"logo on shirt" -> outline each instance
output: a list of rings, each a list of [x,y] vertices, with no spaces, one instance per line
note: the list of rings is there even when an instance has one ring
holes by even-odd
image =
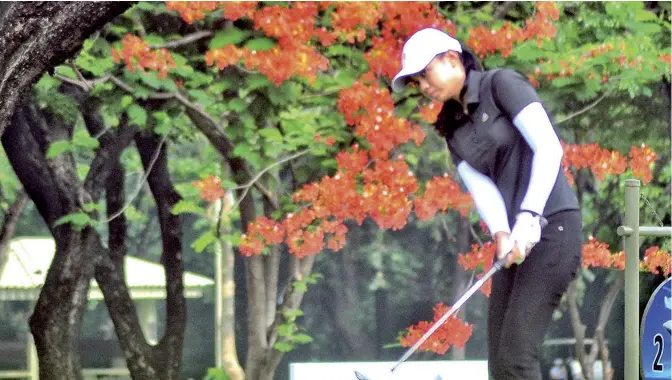
[[[482,122],[483,122],[487,121],[489,117],[487,113],[483,113],[482,116]]]

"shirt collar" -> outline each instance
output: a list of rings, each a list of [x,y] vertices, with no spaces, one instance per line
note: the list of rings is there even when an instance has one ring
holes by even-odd
[[[480,85],[483,78],[486,72],[481,71],[471,70],[465,82],[466,93],[465,94],[464,99],[467,105],[480,103]]]

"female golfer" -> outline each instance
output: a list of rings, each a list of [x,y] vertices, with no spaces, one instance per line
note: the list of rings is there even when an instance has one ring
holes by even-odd
[[[533,86],[520,74],[510,69],[483,71],[475,57],[454,38],[439,30],[428,27],[413,34],[406,42],[402,51],[402,68],[392,81],[393,91],[401,92],[408,83],[414,83],[424,95],[444,104],[434,127],[445,139],[458,173],[472,196],[478,213],[497,242],[497,257],[501,258],[511,251],[506,268],[494,275],[488,313],[488,349],[490,374],[496,380],[542,380],[538,352],[553,313],[580,264],[582,244],[581,219],[578,202],[561,169],[562,148],[549,118]],[[542,231],[540,218],[549,223]]]

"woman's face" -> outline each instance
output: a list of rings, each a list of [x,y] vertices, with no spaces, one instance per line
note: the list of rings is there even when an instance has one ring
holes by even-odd
[[[459,97],[465,81],[465,71],[457,53],[451,51],[436,57],[429,63],[423,71],[413,76],[412,81],[416,83],[423,94],[433,100],[443,102],[452,99],[460,100]]]

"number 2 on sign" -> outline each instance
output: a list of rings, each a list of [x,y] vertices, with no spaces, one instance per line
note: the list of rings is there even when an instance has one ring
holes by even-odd
[[[652,366],[652,370],[657,372],[661,372],[664,370],[664,366],[660,363],[660,360],[662,356],[664,348],[664,342],[663,338],[661,334],[656,334],[654,337],[654,342],[653,342],[657,347],[657,352],[654,360]]]

